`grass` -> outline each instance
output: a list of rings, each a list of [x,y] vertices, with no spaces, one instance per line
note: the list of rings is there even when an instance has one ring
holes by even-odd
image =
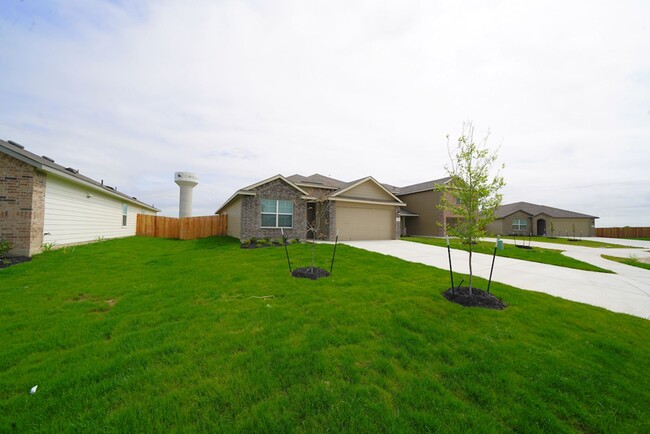
[[[630,257],[626,258],[612,256],[604,255],[600,255],[605,259],[610,260],[644,269],[650,270],[650,263],[641,262],[638,258],[634,257]]]
[[[497,251],[497,256],[565,267],[575,269],[607,273],[613,272],[588,263],[563,255],[561,250],[547,249],[536,247],[532,249],[525,249],[519,248],[514,245],[504,243],[503,250]],[[446,247],[446,239],[440,238],[412,237],[404,237],[403,240],[438,246],[442,247]],[[494,251],[494,242],[479,242],[473,246],[473,252],[492,255]],[[457,238],[450,238],[450,247],[454,249],[467,250],[466,246]]]
[[[557,237],[553,237],[533,236],[530,241],[536,242],[540,242],[563,245],[568,245],[595,248],[610,248],[614,249],[619,248],[636,248],[633,246],[626,246],[619,244],[615,244],[591,240],[579,239],[576,241],[570,241],[569,238]],[[528,237],[516,237],[517,242],[528,242]],[[503,236],[500,238],[511,240],[516,238],[512,236]]]
[[[242,250],[234,239],[220,238],[187,241],[141,238],[127,238],[41,254],[31,262],[0,270],[0,432],[148,432],[153,431],[272,432],[650,432],[650,377],[645,369],[650,348],[650,323],[646,320],[494,283],[491,290],[510,305],[504,312],[463,307],[448,302],[440,295],[448,286],[449,272],[339,245],[333,276],[315,281],[290,277],[283,248]],[[307,266],[311,255],[308,245],[291,245],[293,266]],[[328,268],[332,245],[317,245],[319,267]],[[38,383],[38,392],[30,396],[29,389]]]

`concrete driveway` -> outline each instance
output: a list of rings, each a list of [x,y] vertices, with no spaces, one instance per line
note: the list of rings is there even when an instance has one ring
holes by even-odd
[[[613,271],[617,274],[599,273],[506,258],[497,256],[492,280],[523,289],[541,292],[566,299],[601,307],[613,311],[650,319],[650,271],[602,259],[599,254],[624,257],[634,254],[640,258],[650,258],[650,242],[636,241],[635,245],[644,249],[595,249],[582,247],[532,242],[530,245],[565,250],[566,255]],[[399,240],[382,240],[378,241],[347,241],[342,243],[350,246],[448,270],[449,266],[446,248]],[[476,276],[488,279],[492,259],[491,255],[473,254],[473,269]],[[469,270],[467,252],[451,249],[454,272],[467,274]],[[597,238],[593,240],[631,245],[625,240],[614,240]]]

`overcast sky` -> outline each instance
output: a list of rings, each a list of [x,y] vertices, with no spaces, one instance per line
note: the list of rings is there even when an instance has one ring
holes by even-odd
[[[490,132],[488,146],[499,151],[499,161],[505,164],[504,203],[524,201],[600,216],[596,226],[650,226],[650,3],[646,1],[346,1],[3,0],[0,9],[0,138],[15,140],[36,154],[45,155],[155,206],[171,217],[178,214],[178,188],[173,181],[174,171],[197,172],[201,181],[194,191],[194,216],[211,214],[238,189],[270,176],[319,173],[349,182],[370,175],[381,182],[402,186],[447,176],[443,167],[449,162],[446,135],[457,139],[464,120],[473,120],[478,139]]]

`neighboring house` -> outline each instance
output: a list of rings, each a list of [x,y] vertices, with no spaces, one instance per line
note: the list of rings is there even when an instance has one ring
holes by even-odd
[[[228,234],[243,241],[253,238],[280,238],[283,230],[286,237],[303,239],[312,237],[311,227],[319,227],[317,237],[326,240],[334,240],[338,234],[340,240],[397,239],[400,235],[400,219],[399,210],[405,204],[371,176],[350,182],[345,182],[316,174],[310,176],[294,175],[287,177],[278,175],[241,189],[228,199],[215,213],[228,215]]]
[[[10,240],[13,247],[9,254],[30,256],[41,251],[44,244],[60,246],[83,243],[95,240],[130,236],[135,235],[137,214],[156,214],[159,210],[100,182],[95,181],[81,174],[75,169],[57,164],[49,157],[36,155],[25,150],[23,146],[11,141],[0,140],[0,239]]]
[[[533,204],[524,201],[500,206],[495,213],[496,218],[494,222],[487,226],[487,231],[492,234],[499,235],[515,234],[520,235],[537,235],[578,237],[579,236],[595,236],[595,221],[598,217],[546,206]]]
[[[454,225],[457,219],[447,212],[443,212],[439,207],[442,193],[437,191],[437,187],[448,183],[452,178],[446,177],[440,179],[424,182],[403,187],[385,186],[402,201],[403,201],[408,209],[402,216],[402,235],[446,236],[445,229],[446,225]]]

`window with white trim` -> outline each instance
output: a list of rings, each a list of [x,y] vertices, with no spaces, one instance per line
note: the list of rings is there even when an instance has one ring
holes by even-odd
[[[512,224],[512,229],[516,231],[523,231],[527,230],[527,219],[513,219]]]
[[[293,201],[285,200],[261,199],[261,228],[293,228]]]
[[[123,204],[122,221],[122,226],[126,226],[127,224],[128,206],[127,204]]]

